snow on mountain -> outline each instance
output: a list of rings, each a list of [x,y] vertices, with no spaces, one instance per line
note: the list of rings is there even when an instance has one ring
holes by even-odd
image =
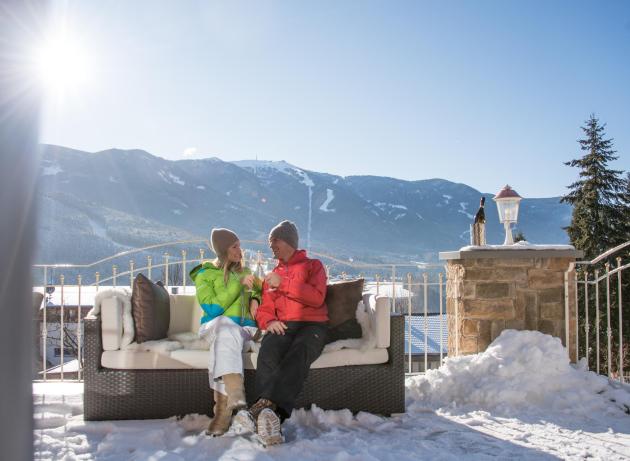
[[[460,205],[460,209],[456,211],[465,215],[470,219],[473,220],[475,216],[467,212],[467,207],[468,203],[466,202],[460,202],[459,205]]]
[[[281,426],[287,442],[265,450],[251,438],[229,433],[212,439],[204,434],[209,422],[208,416],[196,414],[161,420],[96,422],[83,420],[82,383],[34,383],[34,459],[235,459],[320,460],[324,459],[397,461],[431,459],[587,459],[626,460],[630,458],[630,388],[570,364],[565,350],[558,339],[538,332],[506,330],[483,353],[446,359],[442,368],[406,379],[406,410],[404,414],[387,417],[362,412],[354,415],[348,410],[325,411],[317,407],[296,410]]]
[[[168,175],[169,177],[173,182],[182,186],[185,186],[186,183],[177,176],[169,172]]]
[[[42,170],[42,176],[54,176],[58,174],[63,172],[65,170],[61,169],[58,165],[52,165],[48,166],[45,166]]]
[[[319,209],[322,211],[327,212],[335,212],[335,209],[332,209],[328,208],[328,207],[334,198],[334,192],[330,189],[326,189],[327,193],[327,197],[325,202],[321,205]]]

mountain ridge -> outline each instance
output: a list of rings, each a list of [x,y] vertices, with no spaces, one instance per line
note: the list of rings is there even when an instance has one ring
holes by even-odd
[[[439,178],[408,180],[372,175],[341,176],[303,169],[284,161],[247,160],[227,162],[217,158],[167,160],[140,149],[108,149],[93,153],[52,145],[42,145],[39,195],[48,212],[42,213],[39,228],[42,243],[37,250],[38,259],[55,260],[69,250],[54,235],[62,235],[83,243],[74,249],[85,258],[110,256],[106,251],[131,244],[142,246],[142,225],[150,226],[145,244],[152,244],[172,236],[207,237],[211,227],[231,227],[244,239],[265,241],[269,229],[281,219],[292,219],[300,229],[301,246],[350,256],[360,254],[366,257],[388,255],[392,257],[436,261],[438,251],[455,249],[468,244],[469,227],[481,196],[491,199],[494,194],[482,193],[468,185]],[[556,197],[522,199],[518,226],[532,243],[565,243],[569,240],[562,228],[570,223],[571,208]],[[486,201],[488,243],[502,243],[503,229],[491,200]],[[101,224],[89,226],[83,225],[101,215],[105,216]],[[99,248],[89,249],[90,238],[102,243]],[[66,222],[74,223],[75,227],[63,228]]]

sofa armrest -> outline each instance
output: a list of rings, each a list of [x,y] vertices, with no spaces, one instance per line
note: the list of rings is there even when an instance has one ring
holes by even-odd
[[[118,350],[121,348],[123,332],[123,302],[116,297],[111,297],[102,300],[101,307],[101,329],[103,350],[108,351]]]
[[[390,309],[390,298],[386,296],[374,296],[374,322],[373,326],[376,340],[376,347],[381,348],[387,348],[390,346],[391,332],[390,324],[391,320]]]
[[[87,317],[83,320],[84,326],[84,348],[83,352],[84,356],[83,368],[85,375],[85,380],[87,381],[92,379],[95,372],[101,367],[101,358],[103,351],[101,329],[101,320],[100,313],[92,316]]]

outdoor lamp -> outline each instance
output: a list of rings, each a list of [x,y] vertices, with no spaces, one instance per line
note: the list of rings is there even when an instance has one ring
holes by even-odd
[[[515,190],[514,190],[507,184],[493,199],[497,204],[500,222],[504,224],[505,230],[505,240],[503,245],[510,245],[514,244],[511,227],[511,224],[517,222],[519,208],[519,204],[522,199]]]

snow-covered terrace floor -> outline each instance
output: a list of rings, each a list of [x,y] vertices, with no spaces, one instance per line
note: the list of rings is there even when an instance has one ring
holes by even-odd
[[[163,460],[341,460],[346,461],[444,459],[630,459],[630,416],[626,412],[630,394],[627,388],[610,385],[606,379],[570,366],[559,341],[536,332],[503,333],[483,354],[449,359],[441,369],[407,379],[407,413],[387,418],[364,413],[353,416],[347,411],[298,410],[283,424],[286,444],[265,449],[245,437],[231,436],[208,438],[203,433],[209,421],[206,416],[190,415],[180,420],[175,419],[139,421],[85,422],[82,417],[82,385],[75,383],[35,383],[33,387],[35,406],[35,459]]]

